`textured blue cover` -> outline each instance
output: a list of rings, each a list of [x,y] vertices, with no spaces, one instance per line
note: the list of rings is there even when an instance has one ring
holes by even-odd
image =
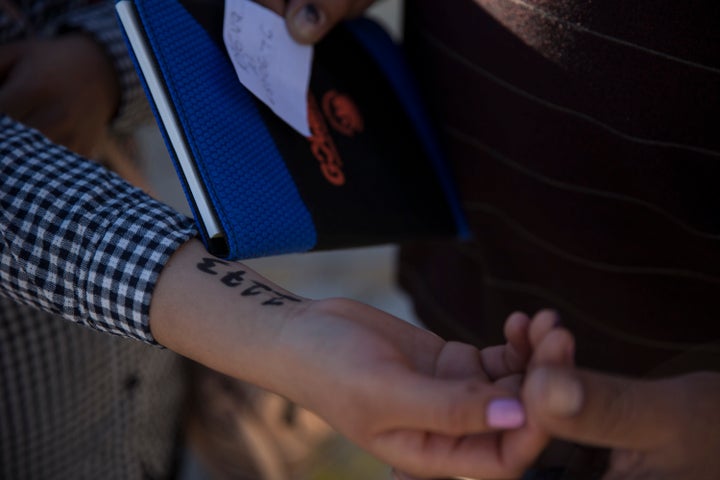
[[[232,67],[207,33],[176,0],[135,0],[135,5],[160,68],[165,78],[168,91],[176,108],[194,158],[226,235],[229,250],[226,257],[240,259],[311,250],[315,246],[317,236],[313,222],[278,151],[259,114],[251,94],[239,87]],[[235,197],[239,190],[247,200],[241,205],[226,200]],[[166,136],[168,151],[174,152]],[[203,231],[205,244],[209,246],[209,240]],[[247,152],[243,157],[236,152]],[[193,211],[197,222],[197,212]]]

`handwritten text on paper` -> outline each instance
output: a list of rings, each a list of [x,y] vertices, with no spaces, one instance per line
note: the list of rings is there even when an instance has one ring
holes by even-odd
[[[311,71],[313,52],[312,47],[298,44],[292,39],[287,31],[283,18],[271,11],[249,0],[226,0],[223,32],[224,42],[239,79],[242,84],[286,122],[304,136],[310,136],[307,107],[307,94]]]

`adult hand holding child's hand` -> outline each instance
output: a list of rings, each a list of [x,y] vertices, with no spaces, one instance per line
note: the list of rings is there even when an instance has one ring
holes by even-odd
[[[574,339],[568,331],[558,326],[558,315],[551,311],[541,311],[531,319],[521,313],[515,313],[507,319],[504,330],[507,341],[505,345],[489,347],[478,352],[478,360],[471,369],[468,363],[453,372],[436,372],[441,376],[475,376],[495,385],[508,388],[520,395],[525,372],[539,365],[569,367],[573,364]],[[537,423],[530,416],[520,425],[506,425],[507,429],[477,434],[465,440],[470,448],[474,448],[477,462],[472,465],[449,464],[446,470],[463,477],[480,479],[493,478],[519,478],[527,468],[531,466],[549,442],[549,436],[538,427]],[[411,476],[409,471],[394,471],[396,480],[437,477],[428,471],[417,473],[418,477]]]

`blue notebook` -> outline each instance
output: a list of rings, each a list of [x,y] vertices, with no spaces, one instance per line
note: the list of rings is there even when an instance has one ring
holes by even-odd
[[[468,231],[451,179],[400,48],[378,24],[366,18],[346,22],[334,29],[315,49],[308,98],[309,118],[312,136],[307,138],[293,130],[239,83],[222,39],[224,1],[190,0],[120,0],[115,6],[130,50],[206,247],[211,253],[229,259],[246,259],[280,254],[394,243],[433,237],[466,237]]]

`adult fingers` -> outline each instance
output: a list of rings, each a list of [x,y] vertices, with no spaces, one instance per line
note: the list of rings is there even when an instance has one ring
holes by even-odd
[[[531,371],[528,375],[522,393],[523,402],[528,412],[529,417],[552,436],[601,447],[639,449],[649,449],[666,441],[668,433],[672,431],[669,422],[677,421],[677,417],[682,414],[673,403],[680,392],[669,391],[668,387],[671,383],[664,381],[644,381],[568,368],[542,367]]]
[[[433,378],[418,374],[405,372],[398,375],[388,375],[383,406],[383,416],[388,420],[381,426],[384,430],[399,429],[419,430],[452,436],[486,432],[521,427],[525,422],[525,410],[514,394],[506,389],[489,383],[481,378],[449,379]]]
[[[476,384],[477,380],[457,382],[434,382],[434,387],[424,381],[420,382],[419,389],[425,392],[440,392],[443,397],[435,400],[425,399],[426,405],[420,408],[410,406],[419,400],[420,391],[413,393],[413,388],[406,387],[402,389],[415,399],[397,399],[403,411],[385,412],[396,421],[407,412],[414,412],[413,420],[405,418],[401,426],[392,427],[374,438],[371,450],[380,453],[387,461],[404,470],[396,472],[398,478],[414,479],[411,475],[425,477],[445,477],[450,474],[460,474],[474,478],[514,478],[536,458],[547,443],[547,435],[535,426],[528,425],[518,428],[523,420],[515,410],[515,399],[507,396],[507,391],[517,391],[521,380],[521,375],[504,377],[502,385]],[[463,414],[463,399],[466,395],[470,410]],[[487,397],[469,398],[480,392]],[[489,433],[503,428],[509,428],[501,433]],[[503,383],[512,379],[513,385]],[[388,382],[395,385],[399,382]]]
[[[452,475],[473,478],[517,478],[531,462],[513,463],[505,456],[501,445],[500,434],[483,434],[454,437],[407,430],[389,432],[379,437],[370,450],[396,468],[400,478],[445,478]]]
[[[286,9],[286,19],[289,32],[298,42],[306,44],[316,43],[333,27],[343,19],[358,15],[372,4],[373,0],[290,0]]]
[[[537,424],[532,418],[528,418],[523,428],[504,431],[499,437],[498,447],[500,450],[500,456],[506,466],[528,466],[538,457],[549,441],[549,438],[545,432],[541,430]],[[495,385],[505,388],[520,395],[524,378],[524,374],[514,374],[505,377],[495,382]]]

